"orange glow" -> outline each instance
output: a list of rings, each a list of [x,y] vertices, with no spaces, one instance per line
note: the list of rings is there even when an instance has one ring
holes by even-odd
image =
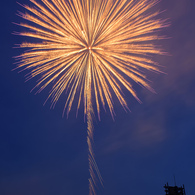
[[[100,108],[108,106],[112,116],[114,116],[114,110],[112,98],[114,94],[124,109],[128,109],[121,86],[123,86],[139,101],[130,81],[135,82],[152,91],[152,89],[148,83],[145,75],[144,70],[159,71],[157,63],[150,59],[152,54],[162,54],[162,51],[154,45],[154,41],[161,38],[153,33],[165,26],[164,21],[155,18],[160,12],[151,13],[147,11],[156,4],[157,0],[140,0],[142,1],[131,0],[42,0],[40,4],[34,0],[29,0],[35,5],[31,7],[24,5],[27,11],[25,14],[19,12],[20,16],[29,22],[27,23],[21,23],[20,26],[25,27],[27,31],[19,33],[20,35],[36,39],[34,43],[23,42],[19,47],[28,49],[18,57],[19,62],[18,67],[29,70],[30,74],[27,76],[27,80],[41,75],[35,87],[40,92],[51,84],[53,86],[47,99],[51,98],[53,108],[64,91],[68,91],[65,107],[67,115],[70,111],[74,102],[77,103],[77,109],[79,109],[82,101],[84,104],[84,113],[87,117],[88,123],[88,144],[89,148],[90,184],[90,194],[95,194],[94,186],[95,184],[95,175],[98,175],[101,182],[101,177],[95,161],[92,147],[93,133],[92,117],[94,106],[100,118]],[[91,105],[94,98],[95,105]]]

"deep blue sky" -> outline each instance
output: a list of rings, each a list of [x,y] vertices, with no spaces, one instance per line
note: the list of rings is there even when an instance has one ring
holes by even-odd
[[[116,116],[114,122],[109,113],[101,113],[102,120],[95,122],[95,147],[96,159],[104,181],[104,188],[99,188],[97,195],[119,195],[123,194],[144,195],[164,195],[163,185],[167,182],[173,185],[173,174],[175,174],[177,185],[185,184],[187,195],[194,195],[195,177],[195,78],[195,32],[194,13],[195,0],[162,0],[155,9],[167,10],[160,16],[169,19],[172,25],[161,33],[171,38],[161,42],[162,47],[172,55],[168,56],[161,56],[154,59],[165,67],[161,69],[168,74],[148,74],[152,87],[157,91],[156,95],[138,86],[135,86],[139,96],[143,103],[141,105],[128,94],[125,95],[131,110],[131,113],[125,113],[117,101],[115,105]],[[86,135],[86,122],[84,124],[82,110],[76,119],[74,110],[67,119],[61,117],[64,104],[62,97],[54,110],[49,110],[50,104],[43,105],[47,95],[47,90],[36,96],[29,92],[35,84],[35,80],[24,83],[24,73],[17,73],[17,71],[11,71],[15,66],[13,57],[21,53],[18,49],[13,49],[14,44],[21,42],[24,38],[15,36],[10,33],[21,30],[12,23],[21,20],[15,15],[17,10],[24,11],[14,0],[2,0],[1,5],[0,56],[1,63],[0,80],[1,84],[0,99],[0,195],[75,195],[80,194],[84,195],[88,194],[88,169]],[[20,3],[29,4],[29,0],[19,0]]]

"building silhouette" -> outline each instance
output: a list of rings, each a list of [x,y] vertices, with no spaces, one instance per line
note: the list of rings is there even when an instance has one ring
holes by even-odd
[[[169,186],[168,184],[169,183],[165,184],[164,188],[165,188],[166,195],[186,195],[185,190],[184,184],[182,187],[175,186],[177,185],[173,186]]]

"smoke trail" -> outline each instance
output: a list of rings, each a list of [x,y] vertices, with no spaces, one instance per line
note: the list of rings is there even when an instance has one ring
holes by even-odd
[[[89,169],[90,176],[89,181],[89,195],[96,195],[95,190],[96,183],[97,181],[97,177],[98,177],[101,184],[103,185],[102,178],[95,160],[93,148],[93,120],[92,116],[94,112],[93,109],[92,105],[91,90],[91,59],[92,58],[88,57],[88,62],[87,72],[86,87],[87,88],[86,99],[87,125],[87,131],[88,135],[87,137],[88,151]]]

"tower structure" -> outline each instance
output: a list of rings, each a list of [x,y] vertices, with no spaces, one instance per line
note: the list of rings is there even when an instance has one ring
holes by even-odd
[[[180,187],[176,186],[177,185],[173,186],[169,186],[168,182],[167,185],[166,183],[164,187],[165,189],[166,195],[186,195],[185,190],[185,189],[184,185]]]

